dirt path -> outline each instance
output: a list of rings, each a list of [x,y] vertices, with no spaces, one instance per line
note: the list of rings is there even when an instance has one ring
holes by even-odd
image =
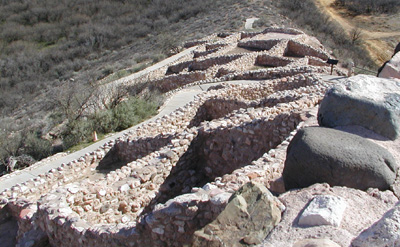
[[[355,20],[356,18],[351,16],[350,14],[343,9],[340,10],[333,5],[334,0],[315,0],[317,6],[327,13],[330,17],[334,20],[350,35],[352,31],[358,28],[361,32],[361,38],[364,42],[365,47],[371,56],[379,65],[390,58],[393,52],[393,45],[389,44],[383,39],[390,38],[396,38],[400,42],[400,31],[395,31],[386,29],[385,27],[390,25],[382,25],[384,30],[374,31],[370,30],[378,30],[373,26],[374,22],[369,23],[368,19],[372,18],[368,16],[360,16]],[[363,27],[357,26],[357,22],[363,22]]]

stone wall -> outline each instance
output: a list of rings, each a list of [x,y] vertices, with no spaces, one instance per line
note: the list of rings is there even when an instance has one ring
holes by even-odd
[[[221,56],[213,58],[209,58],[207,59],[194,61],[188,68],[189,71],[206,70],[211,67],[214,66],[219,65],[226,64],[243,56],[244,55],[239,54],[237,55],[231,55]]]
[[[160,79],[165,76],[166,72],[168,74],[169,67],[173,64],[177,64],[184,63],[193,59],[193,52],[200,47],[195,47],[175,55],[176,59],[171,59],[171,62],[159,67],[155,67],[151,66],[139,72],[133,74],[111,82],[104,84],[103,82],[107,79],[106,77],[103,81],[99,81],[99,86],[91,99],[87,104],[90,106],[95,106],[95,110],[93,107],[88,107],[88,110],[92,112],[96,111],[98,109],[104,109],[105,105],[112,101],[115,95],[112,92],[117,90],[118,91],[122,90],[128,87],[141,83]],[[115,94],[118,95],[118,93]]]
[[[286,49],[285,52],[284,56],[293,57],[301,57],[310,56],[319,58],[326,61],[329,57],[329,54],[321,50],[318,50],[308,45],[298,42],[291,40],[290,40]]]
[[[294,62],[294,60],[289,58],[272,56],[265,54],[257,56],[255,64],[260,66],[277,67],[283,67],[289,65],[289,64]]]
[[[179,162],[176,167],[181,167],[171,171],[171,175],[175,173],[178,175],[166,179],[165,188],[161,187],[162,191],[168,192],[164,198],[160,198],[159,202],[167,201],[163,204],[157,204],[153,213],[157,212],[156,218],[151,214],[146,217],[146,226],[154,232],[154,237],[163,244],[174,246],[176,238],[184,243],[189,242],[191,233],[211,221],[215,216],[214,212],[219,210],[215,202],[219,202],[223,208],[227,200],[232,192],[238,189],[244,183],[252,178],[265,178],[266,169],[257,170],[249,166],[241,166],[241,160],[248,164],[253,160],[258,160],[271,144],[278,143],[290,136],[290,134],[300,120],[300,116],[294,112],[290,114],[281,114],[275,115],[270,112],[272,121],[265,119],[263,123],[253,121],[249,124],[245,124],[240,127],[226,130],[225,126],[229,126],[225,119],[219,121],[220,125],[215,125],[211,122],[206,128],[200,130],[198,140],[201,144],[190,147],[192,157],[184,157],[192,161],[180,166]],[[207,196],[199,195],[198,191],[203,189],[193,188],[192,185],[201,186],[217,196],[211,199]],[[270,137],[266,137],[265,142],[255,143],[260,138],[249,138],[253,135],[258,136],[262,133],[265,137],[265,133],[271,133]],[[311,108],[319,101],[305,100],[301,102]],[[175,196],[182,191],[187,191],[191,188],[194,193]],[[235,177],[237,173],[241,174],[240,181],[231,179],[233,173]],[[184,210],[176,209],[186,202],[190,201]],[[201,181],[216,181],[209,185],[196,182]],[[261,148],[266,150],[252,150],[255,148]],[[272,181],[262,181],[268,185]],[[217,177],[226,174],[223,179]],[[219,145],[221,141],[225,141],[223,145]],[[279,122],[278,126],[271,126]],[[220,132],[221,126],[225,128]],[[193,161],[198,161],[196,166]],[[170,184],[175,184],[171,189]],[[253,174],[259,171],[261,174]],[[270,167],[271,173],[274,168]]]
[[[197,41],[189,41],[184,44],[184,48],[188,48],[200,45],[206,44],[208,42],[205,40],[199,40]]]
[[[231,79],[235,80],[264,80],[280,78],[292,75],[300,74],[305,73],[327,73],[329,70],[329,68],[323,68],[312,66],[300,66],[302,67],[288,68],[283,68],[261,69],[238,74],[228,75],[222,79],[227,80]]]
[[[197,58],[204,57],[210,54],[217,52],[220,49],[216,48],[214,49],[209,49],[205,51],[194,52],[194,56],[192,57]]]
[[[289,28],[271,27],[269,28],[267,28],[260,32],[242,32],[240,38],[242,39],[251,38],[255,36],[260,34],[275,33],[281,33],[293,35],[301,35],[305,33],[301,31],[296,29]]]
[[[273,27],[271,27],[263,30],[262,33],[268,33],[273,32],[278,33],[282,33],[294,35],[301,35],[305,33],[300,30],[299,30],[292,28]]]
[[[206,79],[206,75],[204,72],[198,71],[197,72],[183,73],[181,73],[177,75],[173,75],[165,76],[164,78],[149,82],[152,87],[158,89],[161,93],[165,93],[170,91],[181,87],[187,84],[194,83],[192,82],[204,80]]]
[[[282,40],[276,39],[272,39],[274,40],[254,40],[242,41],[238,43],[238,47],[247,48],[245,49],[254,50],[263,50],[267,51],[269,50],[281,41]]]
[[[321,59],[313,57],[307,57],[309,62],[308,63],[309,65],[314,66],[327,66],[326,59],[325,61]]]
[[[166,72],[166,75],[175,74],[179,73],[189,68],[189,66],[193,63],[192,59],[191,61],[187,61],[179,63],[169,66]]]
[[[241,90],[237,90],[235,86],[226,89],[226,96],[222,97],[219,96],[208,99],[198,108],[196,115],[192,120],[189,126],[199,126],[201,122],[213,120],[227,115],[235,110],[242,108],[272,107],[280,103],[284,103],[296,100],[296,95],[300,89],[304,87],[311,91],[319,91],[316,89],[308,88],[314,86],[318,79],[309,74],[305,75],[298,75],[293,77],[289,77],[277,80],[273,80],[255,85],[249,85],[246,87],[241,87]],[[284,94],[280,92],[289,90],[295,94]]]
[[[229,44],[227,43],[213,43],[211,44],[206,44],[206,49],[207,51],[211,50],[220,49],[227,46]]]

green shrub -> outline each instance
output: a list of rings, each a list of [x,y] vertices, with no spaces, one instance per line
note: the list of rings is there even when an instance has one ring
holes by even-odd
[[[127,102],[123,102],[114,108],[112,111],[115,124],[115,131],[120,131],[128,128],[137,123],[141,119],[140,117],[135,110],[133,105]]]
[[[35,162],[35,160],[40,160],[52,154],[52,146],[50,141],[41,138],[40,131],[25,130],[12,133],[7,135],[5,131],[0,131],[0,164],[5,165],[8,158],[12,156],[21,158],[25,156],[24,160],[29,160],[28,164],[21,161],[18,162],[22,164],[16,164],[22,168],[26,166]],[[11,126],[7,126],[9,132]]]
[[[89,141],[93,132],[93,128],[92,123],[91,121],[83,120],[70,120],[67,124],[65,129],[62,134],[63,142],[65,148],[68,149],[73,146],[79,144],[77,143],[85,142]]]
[[[147,100],[141,99],[136,97],[132,97],[127,100],[122,102],[113,108],[108,110],[97,113],[93,117],[93,123],[96,130],[102,133],[107,133],[115,131],[120,131],[128,128],[140,122],[153,115],[157,112],[158,105],[154,102]]]
[[[26,136],[24,142],[24,150],[20,153],[23,154],[27,154],[32,157],[36,160],[40,160],[49,156],[52,154],[52,146],[50,142],[50,141],[41,138],[40,136],[40,132],[36,132],[30,131]]]
[[[111,110],[103,110],[105,111],[100,111],[96,113],[92,116],[92,122],[94,130],[98,132],[99,133],[109,133],[115,131],[116,127],[116,126],[113,113]]]
[[[93,131],[105,134],[112,132],[120,131],[128,128],[141,122],[157,113],[158,104],[156,102],[149,99],[142,99],[135,97],[130,97],[130,98],[122,102],[111,109],[103,110],[89,116],[85,119],[71,120],[67,123],[66,127],[62,134],[64,145],[66,149],[68,149],[82,142],[91,142]]]

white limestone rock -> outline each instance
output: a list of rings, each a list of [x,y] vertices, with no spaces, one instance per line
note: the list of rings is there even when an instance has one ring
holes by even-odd
[[[306,208],[300,217],[298,224],[301,226],[317,226],[326,225],[339,226],[341,222],[347,204],[345,200],[339,197],[327,195],[319,195],[315,197]]]
[[[210,200],[213,205],[222,205],[227,203],[229,199],[232,195],[232,193],[224,192],[219,194],[218,194],[211,198],[211,200]]]
[[[218,188],[217,186],[210,183],[205,184],[202,188],[202,189],[206,191],[210,191],[210,190]]]
[[[67,189],[71,194],[75,194],[79,192],[81,190],[79,186],[75,184],[71,184]]]
[[[129,190],[130,188],[131,187],[127,184],[123,184],[125,185],[120,186],[119,191],[121,192],[125,192]]]

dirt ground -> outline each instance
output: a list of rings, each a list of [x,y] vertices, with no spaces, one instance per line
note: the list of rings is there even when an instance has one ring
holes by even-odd
[[[367,15],[360,15],[354,16],[344,8],[334,5],[335,0],[315,0],[316,4],[334,20],[343,27],[344,30],[350,35],[352,31],[358,29],[361,33],[361,39],[366,49],[370,54],[371,57],[380,65],[391,58],[395,47],[400,41],[400,27],[397,22],[400,18],[400,13],[395,14]]]

